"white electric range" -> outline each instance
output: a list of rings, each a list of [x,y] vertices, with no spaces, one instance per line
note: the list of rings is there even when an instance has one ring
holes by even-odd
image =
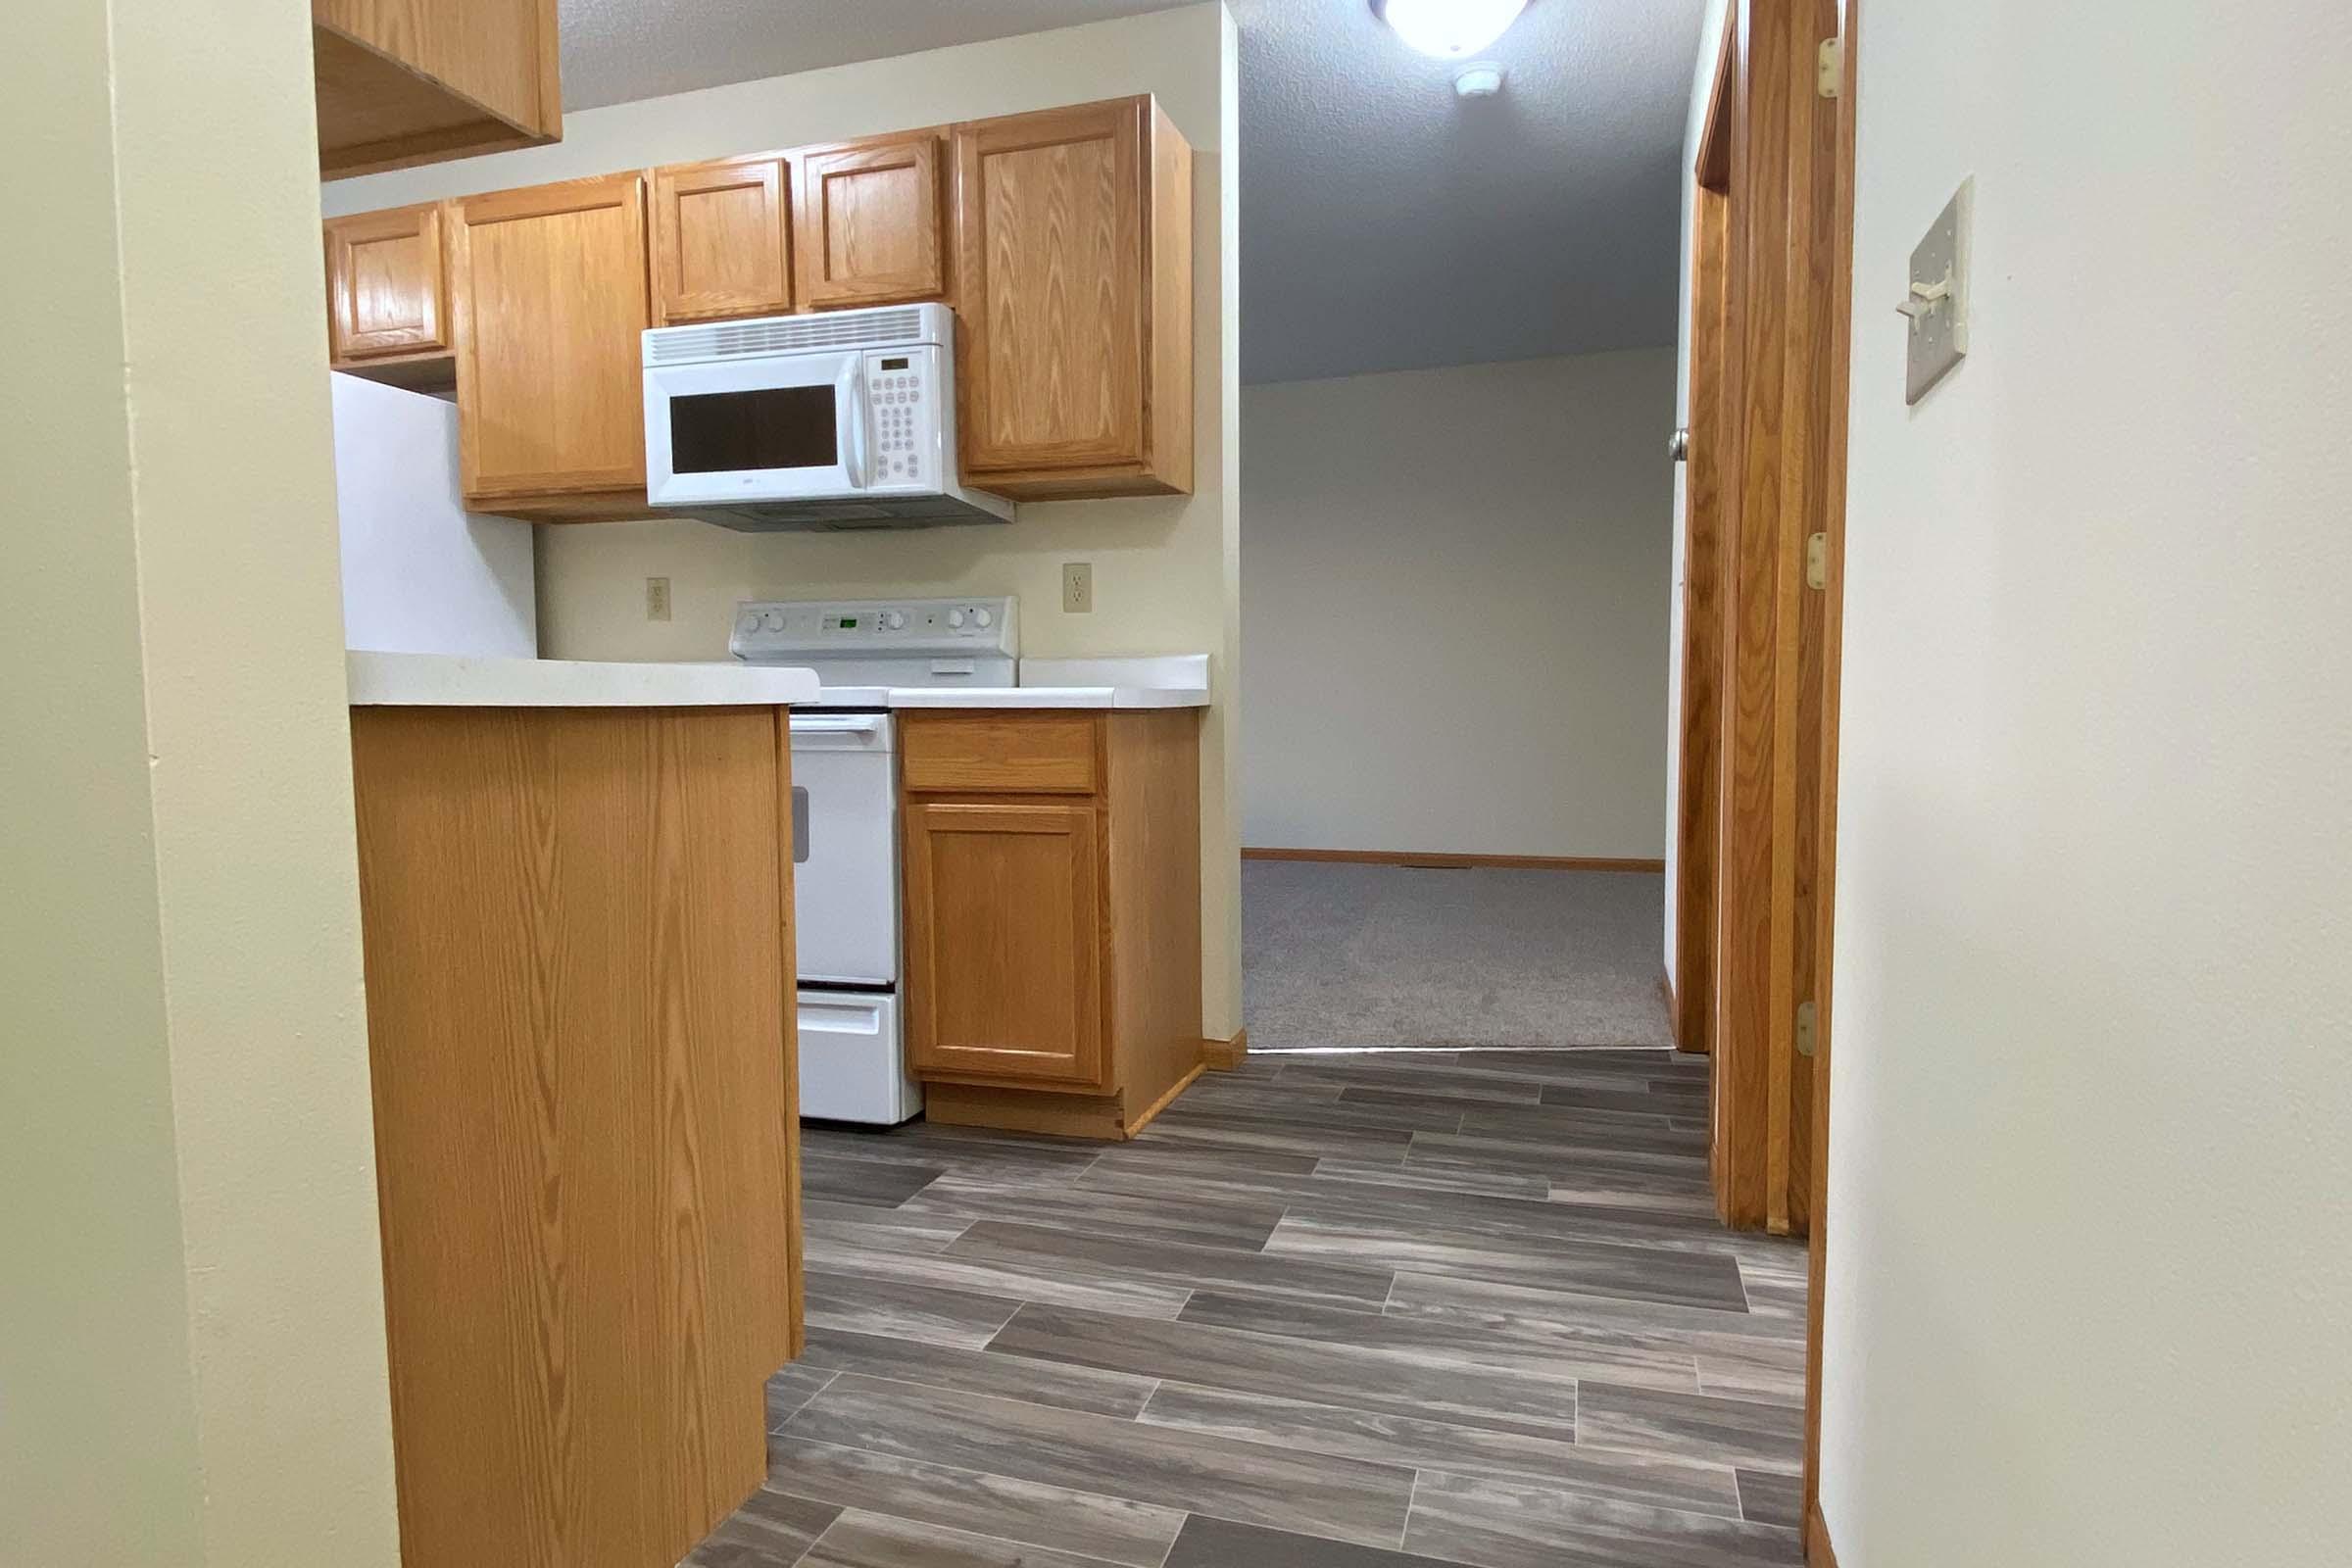
[[[793,831],[798,943],[801,1112],[807,1117],[893,1126],[920,1113],[923,1097],[905,1060],[899,991],[902,976],[900,831],[892,706],[910,691],[960,690],[1010,694],[1017,680],[1017,601],[1007,598],[747,604],[739,606],[729,648],[739,662],[813,667],[824,686],[817,704],[792,712]]]

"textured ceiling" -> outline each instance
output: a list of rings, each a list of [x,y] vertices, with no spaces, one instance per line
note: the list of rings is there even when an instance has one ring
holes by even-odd
[[[1663,344],[1674,340],[1682,134],[1704,0],[1537,0],[1488,55],[1511,74],[1500,98],[1463,103],[1451,93],[1452,67],[1412,53],[1372,16],[1365,0],[1231,0],[1242,37],[1243,368],[1247,381],[1270,381]],[[583,108],[1173,7],[1179,0],[561,0],[566,107]]]

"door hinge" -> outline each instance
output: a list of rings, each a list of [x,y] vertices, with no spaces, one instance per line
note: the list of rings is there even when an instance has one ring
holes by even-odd
[[[1798,1055],[1808,1058],[1815,1056],[1817,1047],[1817,1008],[1814,1001],[1808,1000],[1797,1005],[1795,1021],[1795,1049]]]
[[[1843,71],[1843,36],[1834,36],[1820,41],[1817,58],[1817,94],[1823,99],[1837,99],[1840,95]]]
[[[1805,544],[1805,576],[1808,587],[1819,591],[1826,588],[1828,558],[1828,543],[1826,533],[1817,531],[1808,535]]]

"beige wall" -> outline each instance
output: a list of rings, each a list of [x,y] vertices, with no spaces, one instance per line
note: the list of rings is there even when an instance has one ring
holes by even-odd
[[[1238,839],[1231,773],[1238,722],[1239,610],[1236,595],[1237,224],[1231,19],[1220,3],[571,114],[563,144],[335,183],[326,188],[326,211],[340,213],[607,172],[1145,92],[1155,93],[1196,151],[1197,493],[1189,498],[1028,505],[1015,525],[873,536],[748,536],[686,521],[540,529],[541,648],[550,658],[723,659],[732,606],[742,598],[1012,593],[1022,599],[1023,652],[1041,657],[1203,652],[1215,656],[1217,698],[1203,731],[1204,1032],[1226,1038],[1239,1027]],[[1059,611],[1059,564],[1072,560],[1094,564],[1097,610],[1085,616]],[[674,619],[653,624],[644,618],[644,578],[670,578]]]
[[[1249,387],[1242,401],[1250,451],[1244,490],[1251,521],[1244,562],[1249,666],[1244,743],[1245,839],[1251,846],[1653,858],[1661,853],[1666,730],[1657,696],[1665,678],[1670,467],[1660,434],[1671,417],[1675,353],[1663,348]]]
[[[295,0],[195,10],[156,0],[32,0],[13,12],[0,110],[17,160],[12,239],[0,252],[5,503],[13,567],[28,587],[0,630],[0,1559],[41,1565],[383,1565],[397,1561],[321,321],[307,10]]]
[[[2345,1562],[2352,1451],[2352,474],[2345,81],[2352,80],[2352,17],[2331,0],[2234,9],[1992,3],[1970,8],[1863,6],[1828,1259],[1824,1507],[1844,1568],[2248,1564],[2299,1568]],[[1977,177],[1972,355],[1917,409],[1903,405],[1901,295],[1909,251],[1966,175]]]

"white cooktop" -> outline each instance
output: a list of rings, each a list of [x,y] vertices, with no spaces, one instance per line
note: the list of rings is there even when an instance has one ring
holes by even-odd
[[[1019,662],[1016,686],[935,686],[823,685],[814,701],[803,706],[818,709],[1176,709],[1208,706],[1208,655],[1188,655],[1088,660],[1031,660]]]
[[[749,601],[736,607],[729,651],[746,664],[801,664],[816,670],[823,687],[809,707],[837,709],[1158,709],[1205,707],[1209,700],[1208,656],[1189,655],[1085,659],[1019,659],[1019,606],[1012,597],[970,596],[944,600],[807,601]]]

